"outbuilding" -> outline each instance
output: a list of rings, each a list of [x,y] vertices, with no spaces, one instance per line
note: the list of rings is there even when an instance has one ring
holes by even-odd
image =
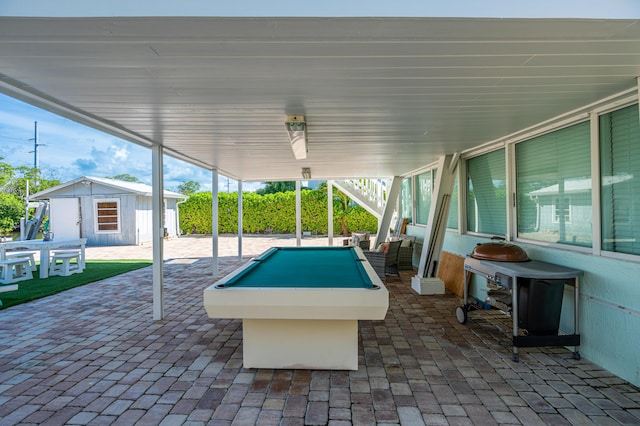
[[[49,200],[49,228],[56,238],[86,238],[88,245],[100,246],[113,245],[135,245],[152,241],[152,187],[142,183],[129,182],[113,179],[84,176],[31,195],[30,200]],[[186,200],[187,196],[171,191],[164,191],[164,237],[174,237],[179,236],[178,204],[182,201]]]

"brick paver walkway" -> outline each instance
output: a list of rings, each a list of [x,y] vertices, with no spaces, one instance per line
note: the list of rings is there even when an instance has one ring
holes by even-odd
[[[510,319],[496,311],[472,312],[466,326],[458,323],[453,312],[460,301],[454,296],[418,296],[409,288],[410,273],[389,280],[390,310],[385,321],[360,321],[360,359],[358,371],[333,371],[242,369],[242,321],[209,319],[202,306],[202,290],[212,282],[210,259],[193,257],[193,244],[185,244],[190,255],[166,261],[165,321],[152,321],[151,268],[142,269],[26,304],[0,311],[0,424],[189,425],[348,425],[392,424],[415,425],[567,424],[582,425],[640,424],[640,390],[586,360],[575,361],[565,348],[530,348],[521,350],[520,363],[511,362]],[[240,264],[230,255],[221,259],[222,273],[228,273]]]

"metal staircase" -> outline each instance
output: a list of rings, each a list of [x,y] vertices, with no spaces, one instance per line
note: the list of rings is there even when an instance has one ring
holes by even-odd
[[[333,182],[335,187],[346,194],[364,208],[372,214],[379,220],[382,218],[387,200],[388,191],[391,185],[391,179],[346,179],[344,180],[337,180]]]

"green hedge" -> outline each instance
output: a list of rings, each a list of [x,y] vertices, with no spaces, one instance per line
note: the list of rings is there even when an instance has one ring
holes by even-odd
[[[243,232],[250,234],[282,234],[295,233],[295,191],[289,191],[272,194],[243,193]],[[183,233],[204,234],[211,234],[212,196],[210,192],[200,192],[189,196],[186,202],[179,205],[180,226]],[[301,195],[302,231],[309,231],[313,234],[328,234],[327,193],[315,190],[302,190]],[[344,213],[338,203],[334,203],[334,233],[340,234],[342,220],[344,219],[348,232],[361,231],[377,232],[377,219],[363,208],[357,205]],[[237,193],[219,193],[218,210],[218,233],[237,233],[237,221],[238,213]]]

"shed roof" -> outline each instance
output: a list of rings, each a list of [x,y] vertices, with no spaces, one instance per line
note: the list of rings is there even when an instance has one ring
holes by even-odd
[[[130,182],[114,179],[87,176],[83,176],[47,189],[34,194],[29,198],[34,199],[39,199],[48,198],[60,190],[82,182],[94,183],[110,187],[116,190],[133,193],[133,194],[147,196],[152,196],[152,186],[142,183]],[[185,199],[189,197],[179,193],[165,190],[164,193],[164,198],[175,199]]]

